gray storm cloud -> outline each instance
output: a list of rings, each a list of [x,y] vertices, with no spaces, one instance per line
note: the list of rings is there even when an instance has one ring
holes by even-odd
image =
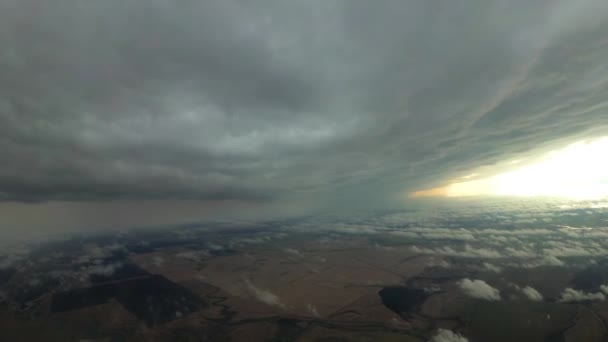
[[[490,164],[544,144],[569,137],[605,134],[608,130],[605,110],[608,80],[608,4],[604,1],[289,1],[194,1],[128,0],[84,1],[0,0],[0,199],[22,201],[132,199],[202,199],[275,200],[297,193],[351,197],[364,193],[367,199],[380,199],[448,179],[474,166]]]

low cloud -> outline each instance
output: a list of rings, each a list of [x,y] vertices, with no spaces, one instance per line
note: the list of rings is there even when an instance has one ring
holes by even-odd
[[[592,293],[590,292],[585,292],[580,290],[576,290],[572,288],[566,288],[561,294],[559,301],[562,302],[573,302],[596,301],[605,301],[605,294],[601,292]]]
[[[502,272],[502,268],[493,264],[485,262],[482,265],[484,270],[490,271],[493,272],[498,273]]]
[[[315,306],[311,304],[307,304],[307,309],[310,314],[315,317],[321,317],[321,316]]]
[[[459,286],[467,296],[478,299],[481,299],[491,301],[500,301],[501,299],[499,290],[492,287],[482,280],[472,280],[465,278],[458,283]]]
[[[284,309],[287,307],[283,304],[278,296],[267,290],[259,288],[253,284],[251,282],[248,278],[245,281],[247,287],[258,300],[266,304]]]
[[[522,287],[521,291],[529,300],[534,301],[541,301],[543,300],[543,296],[537,290],[530,286],[527,286],[523,288]]]
[[[230,241],[228,245],[232,248],[237,247],[242,247],[248,245],[255,245],[262,244],[281,239],[284,239],[287,235],[284,233],[275,233],[275,234],[256,236],[247,237],[243,238],[238,238]]]
[[[111,244],[109,245],[100,246],[96,245],[89,245],[83,246],[82,256],[81,254],[74,262],[81,264],[92,263],[99,263],[103,260],[111,256],[115,253],[122,252],[126,251],[125,246],[118,244]]]
[[[184,251],[186,252],[182,252],[175,254],[175,256],[181,258],[189,260],[195,262],[209,255],[206,251]]]
[[[465,337],[450,330],[444,329],[439,329],[435,335],[428,341],[431,342],[468,342],[469,340]]]
[[[18,258],[12,255],[7,255],[9,256],[2,256],[2,258],[0,260],[0,270],[8,269],[12,267],[16,264],[16,262],[20,260],[20,258]]]
[[[479,248],[473,247],[469,245],[465,245],[463,249],[456,249],[449,246],[444,246],[436,248],[421,248],[413,245],[410,249],[416,253],[436,255],[442,255],[465,258],[473,258],[492,259],[505,258],[498,251],[491,249],[481,247]]]
[[[161,256],[154,256],[152,260],[152,262],[155,266],[160,267],[162,267],[164,265],[165,261],[163,257]]]
[[[122,263],[112,263],[114,264],[100,265],[96,265],[89,267],[84,270],[84,272],[90,275],[95,275],[110,276],[116,272],[116,270],[120,269],[123,265]]]
[[[285,248],[284,251],[285,252],[294,256],[301,257],[303,257],[301,253],[297,249],[289,248]]]

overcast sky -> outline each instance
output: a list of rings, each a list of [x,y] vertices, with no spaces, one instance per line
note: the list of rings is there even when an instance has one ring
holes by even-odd
[[[439,185],[478,166],[495,165],[561,142],[608,134],[608,3],[604,0],[421,1],[231,0],[80,0],[0,0],[0,214],[0,230],[8,231],[15,225],[46,221],[43,212],[52,211],[56,225],[67,224],[78,211],[78,226],[97,219],[95,208],[115,207],[102,215],[147,215],[150,201],[156,201],[154,216],[167,218],[181,216],[186,209],[204,216],[215,207],[235,214],[262,206],[287,213],[304,204],[332,207],[381,207],[395,201],[402,193]]]

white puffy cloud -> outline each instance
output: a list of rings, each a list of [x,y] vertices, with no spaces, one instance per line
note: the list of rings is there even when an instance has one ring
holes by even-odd
[[[604,293],[600,292],[593,293],[589,292],[585,292],[581,290],[576,290],[572,288],[566,288],[561,294],[559,301],[562,302],[571,302],[594,301],[604,301],[606,297]]]
[[[486,300],[491,301],[497,301],[501,300],[500,291],[487,284],[484,280],[472,280],[465,278],[458,282],[459,286],[467,296],[469,296],[473,298]]]
[[[410,228],[405,231],[397,231],[392,234],[398,235],[402,235],[405,233],[419,233],[419,238],[431,240],[449,240],[472,241],[476,240],[474,233],[476,232],[462,228],[452,228],[430,227],[419,227],[415,228]]]
[[[389,234],[400,237],[409,238],[420,238],[420,236],[418,233],[410,231],[391,231]]]
[[[450,330],[444,329],[438,329],[437,333],[428,341],[431,342],[468,342],[469,340],[465,337]]]
[[[498,273],[502,272],[502,268],[493,264],[486,262],[485,261],[482,265],[483,269],[489,271],[493,272]]]
[[[537,290],[530,286],[527,286],[523,288],[522,287],[521,291],[529,300],[534,301],[541,301],[543,300],[543,296]]]
[[[528,262],[522,263],[517,264],[516,266],[524,268],[534,268],[544,266],[565,266],[565,263],[563,261],[556,257],[551,255],[547,255],[537,258],[535,258],[532,260]]]
[[[316,229],[329,231],[342,234],[353,234],[357,235],[362,234],[376,234],[380,232],[380,227],[369,225],[354,224],[336,223],[324,225]]]

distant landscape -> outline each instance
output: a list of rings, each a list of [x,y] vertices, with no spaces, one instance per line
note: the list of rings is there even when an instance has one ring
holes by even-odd
[[[434,212],[414,211],[367,213],[358,217],[313,217],[271,222],[220,221],[158,229],[124,231],[116,233],[57,238],[52,242],[11,246],[3,257],[0,272],[0,330],[5,340],[88,341],[265,341],[426,341],[443,336],[479,341],[604,341],[608,336],[608,256],[608,213],[601,202],[587,202],[568,207],[558,203],[520,210],[516,202],[499,211],[487,204],[447,207]]]

